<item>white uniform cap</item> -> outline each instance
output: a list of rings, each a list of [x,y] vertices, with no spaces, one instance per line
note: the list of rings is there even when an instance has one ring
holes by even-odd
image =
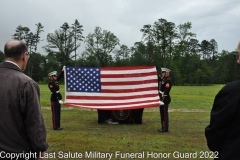
[[[162,73],[163,72],[166,72],[167,68],[161,68]]]
[[[161,71],[164,72],[170,72],[172,70],[165,68],[161,68]]]
[[[53,71],[49,73],[48,76],[55,76],[53,75],[57,76],[57,71]]]

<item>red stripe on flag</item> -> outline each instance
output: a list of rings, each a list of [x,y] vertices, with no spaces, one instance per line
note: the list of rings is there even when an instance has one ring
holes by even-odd
[[[157,83],[157,82],[156,78],[155,80],[150,80],[136,81],[131,81],[117,82],[101,82],[101,85],[107,86],[120,85],[138,85],[150,83]]]
[[[81,106],[97,107],[99,108],[100,107],[104,107],[104,105],[107,109],[108,106],[112,106],[114,105],[120,107],[124,105],[129,105],[138,104],[140,105],[144,103],[154,103],[158,104],[158,105],[154,106],[151,107],[155,107],[159,105],[159,103],[158,102],[160,101],[156,100],[146,100],[144,101],[133,102],[123,103],[116,103],[112,104],[106,103],[85,103],[81,104],[75,103],[64,103],[65,105],[68,104],[73,104]]]
[[[136,77],[143,77],[147,76],[156,75],[157,77],[156,72],[149,72],[147,73],[137,73],[123,74],[101,74],[101,78],[121,78]]]
[[[116,71],[127,70],[134,70],[147,69],[156,68],[153,66],[136,66],[132,67],[134,66],[130,66],[128,67],[101,67],[100,69],[103,71],[107,71],[112,70]]]

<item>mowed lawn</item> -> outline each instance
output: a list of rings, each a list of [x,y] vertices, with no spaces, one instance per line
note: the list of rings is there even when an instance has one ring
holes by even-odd
[[[209,124],[210,112],[214,98],[223,85],[201,86],[173,86],[171,92],[172,101],[169,108],[170,132],[166,133],[160,133],[156,131],[160,126],[160,119],[159,108],[155,107],[144,109],[143,118],[143,124],[121,124],[117,125],[101,124],[97,124],[97,111],[85,109],[66,107],[62,106],[61,124],[64,129],[61,131],[53,131],[52,126],[50,103],[50,92],[47,85],[40,85],[42,111],[48,133],[47,140],[49,144],[49,148],[47,152],[46,159],[105,159],[132,159],[206,159],[213,159],[214,154],[209,151],[206,144],[206,140],[204,134],[204,128]],[[61,92],[64,97],[64,86],[61,85]]]

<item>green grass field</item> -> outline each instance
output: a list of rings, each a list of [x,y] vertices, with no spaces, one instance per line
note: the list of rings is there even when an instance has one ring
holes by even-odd
[[[214,98],[223,85],[203,86],[173,86],[171,92],[172,101],[169,107],[169,120],[170,132],[166,133],[160,133],[156,131],[160,126],[159,108],[156,107],[144,109],[143,118],[143,124],[121,124],[117,125],[97,124],[97,111],[77,108],[66,107],[62,106],[61,124],[64,129],[61,131],[53,131],[52,126],[50,104],[50,92],[47,85],[40,85],[41,93],[41,99],[42,111],[47,130],[47,140],[49,144],[48,154],[46,155],[46,159],[89,159],[93,160],[110,159],[110,157],[104,157],[112,154],[111,160],[124,159],[124,160],[131,159],[131,160],[140,159],[214,159],[209,157],[211,154],[207,148],[206,141],[204,134],[204,128],[208,125],[210,112]],[[64,87],[61,85],[61,92],[64,96]]]

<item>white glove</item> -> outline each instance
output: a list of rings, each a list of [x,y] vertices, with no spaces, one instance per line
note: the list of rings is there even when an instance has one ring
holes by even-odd
[[[163,92],[159,90],[159,93],[163,95],[164,92]]]
[[[62,71],[65,71],[65,67],[67,66],[63,66]]]
[[[61,100],[57,101],[60,103],[58,104],[63,104],[63,101]]]

